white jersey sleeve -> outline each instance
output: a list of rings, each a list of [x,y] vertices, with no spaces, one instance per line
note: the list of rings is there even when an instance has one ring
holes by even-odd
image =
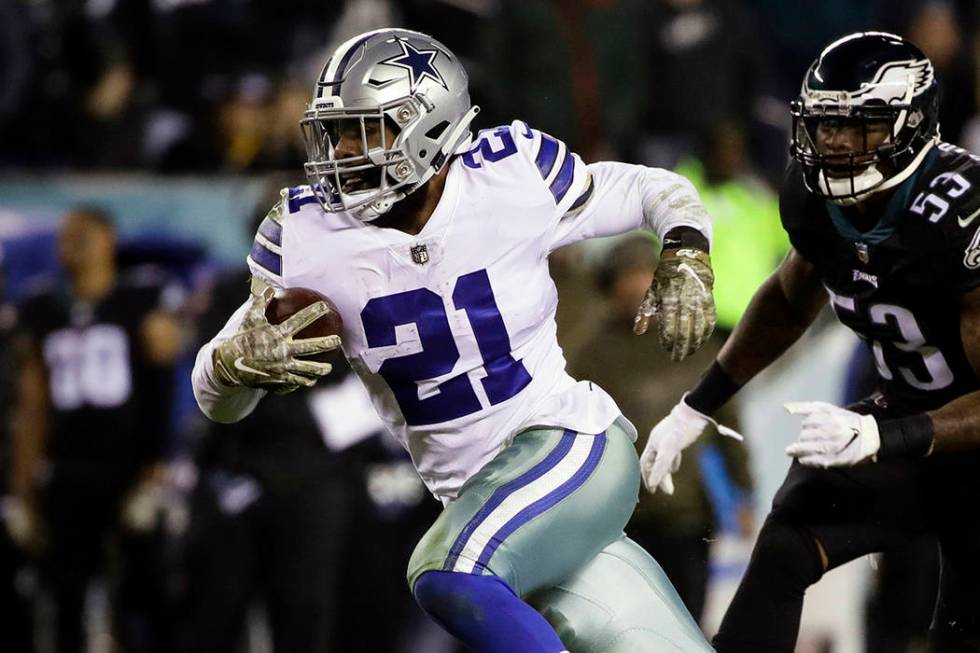
[[[684,226],[694,228],[711,240],[711,222],[692,184],[685,178],[667,170],[617,162],[603,162],[587,165],[559,139],[529,127],[521,121],[515,121],[510,127],[515,142],[524,143],[522,153],[537,170],[543,184],[551,195],[555,204],[553,228],[550,237],[549,251],[584,239],[614,235],[642,228],[652,232],[661,238],[673,228]]]
[[[246,262],[253,275],[275,287],[284,287],[283,253],[282,252],[284,217],[289,202],[293,201],[291,189],[283,189],[280,193],[280,199],[270,210],[259,226]]]

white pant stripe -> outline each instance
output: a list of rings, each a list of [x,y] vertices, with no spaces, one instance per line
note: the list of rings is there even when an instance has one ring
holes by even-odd
[[[472,573],[475,563],[491,539],[493,535],[524,509],[553,492],[566,482],[584,465],[595,442],[594,436],[578,435],[567,454],[557,465],[527,485],[515,491],[493,510],[471,534],[457,559],[452,571],[464,573]]]

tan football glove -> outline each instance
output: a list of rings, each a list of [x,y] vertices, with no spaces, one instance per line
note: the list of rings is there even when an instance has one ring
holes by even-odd
[[[336,349],[341,345],[341,338],[335,335],[322,337],[293,339],[296,334],[330,310],[324,302],[316,302],[304,308],[277,325],[270,324],[265,316],[266,307],[274,295],[274,288],[268,287],[252,298],[252,302],[237,333],[217,346],[212,354],[216,379],[224,385],[260,388],[283,394],[301,387],[312,387],[318,379],[330,373],[332,367],[329,363],[300,359]]]
[[[634,323],[634,332],[640,336],[647,331],[651,317],[657,314],[661,346],[671,355],[672,360],[679,361],[696,352],[713,331],[716,319],[712,290],[714,278],[708,253],[694,248],[663,250],[652,284],[638,310]]]

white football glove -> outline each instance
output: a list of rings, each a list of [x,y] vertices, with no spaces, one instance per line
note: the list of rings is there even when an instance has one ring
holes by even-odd
[[[856,465],[870,459],[874,461],[880,448],[880,439],[877,422],[874,417],[853,412],[825,402],[813,401],[809,402],[790,402],[783,405],[789,413],[803,417],[799,439],[784,450],[788,455],[797,458],[802,465],[824,468]]]
[[[237,333],[215,347],[213,356],[215,376],[224,385],[262,388],[279,393],[288,392],[302,386],[313,386],[318,379],[331,372],[331,364],[302,358],[334,350],[340,346],[342,340],[336,335],[321,337],[293,339],[296,334],[330,310],[324,301],[318,301],[300,310],[279,324],[273,326],[266,318],[265,311],[275,292],[274,288],[268,286],[258,296],[253,296],[251,304]]]
[[[643,452],[640,458],[641,476],[648,491],[654,494],[658,488],[672,496],[674,489],[671,474],[679,469],[682,457],[680,452],[695,441],[709,424],[713,424],[720,433],[738,440],[743,440],[742,436],[732,429],[721,425],[711,418],[702,414],[687,404],[683,397],[669,414],[652,429]]]

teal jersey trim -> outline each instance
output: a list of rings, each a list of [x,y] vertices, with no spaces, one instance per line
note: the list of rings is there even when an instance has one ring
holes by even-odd
[[[880,243],[891,237],[909,202],[910,196],[922,171],[930,167],[938,155],[938,151],[934,148],[926,156],[922,164],[916,172],[898,187],[896,191],[887,202],[883,216],[873,228],[866,232],[860,232],[846,217],[840,207],[827,200],[826,204],[829,215],[838,233],[846,240],[865,243],[873,245]]]

